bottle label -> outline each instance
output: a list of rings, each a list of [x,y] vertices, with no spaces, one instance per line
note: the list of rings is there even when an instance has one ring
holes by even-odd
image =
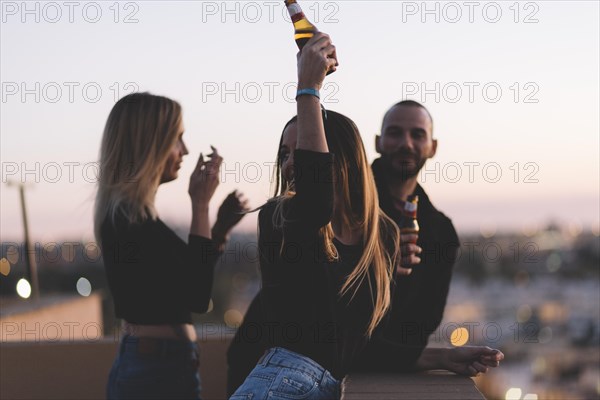
[[[417,204],[410,202],[405,202],[404,209],[406,212],[411,213],[416,212],[417,208]]]
[[[298,4],[294,3],[287,6],[290,16],[294,17],[293,16],[299,13],[302,13],[301,7]]]
[[[299,12],[301,13],[296,14],[291,17],[293,23],[295,24],[299,21],[300,21],[304,20],[304,24],[309,25],[311,24],[307,21],[305,16],[303,12]]]

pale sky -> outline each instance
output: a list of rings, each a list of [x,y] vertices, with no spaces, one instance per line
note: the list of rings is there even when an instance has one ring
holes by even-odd
[[[104,123],[117,98],[137,89],[177,99],[182,104],[189,152],[177,181],[160,187],[157,200],[160,216],[171,225],[187,224],[191,215],[187,184],[198,154],[216,146],[225,158],[223,180],[213,200],[213,212],[228,192],[238,187],[257,207],[268,198],[271,168],[283,124],[296,112],[293,98],[296,75],[294,33],[281,1],[231,2],[166,1],[45,3],[3,1],[0,49],[2,91],[0,156],[2,165],[0,235],[3,241],[20,240],[23,232],[17,189],[6,186],[8,180],[26,182],[31,238],[36,241],[91,240],[95,166]],[[549,220],[597,230],[599,218],[599,6],[597,1],[470,2],[332,1],[299,1],[309,19],[323,31],[329,33],[337,47],[341,67],[327,79],[322,92],[324,106],[352,117],[360,129],[371,161],[377,157],[373,142],[387,107],[406,97],[424,103],[433,116],[439,152],[420,179],[435,205],[452,219],[459,231],[479,231],[482,226],[500,231],[546,224]],[[240,229],[255,230],[255,217],[247,217]]]

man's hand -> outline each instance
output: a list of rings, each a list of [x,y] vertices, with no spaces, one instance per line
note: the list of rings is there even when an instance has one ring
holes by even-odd
[[[485,346],[464,346],[460,347],[445,349],[442,359],[443,368],[461,375],[472,376],[476,376],[480,373],[486,373],[489,367],[498,367],[500,363],[504,358],[504,355],[501,351]]]
[[[412,272],[412,266],[417,265],[421,262],[421,258],[417,256],[423,251],[416,243],[419,235],[413,234],[401,234],[401,244],[400,248],[401,256],[400,264],[396,268],[396,275],[410,275]]]

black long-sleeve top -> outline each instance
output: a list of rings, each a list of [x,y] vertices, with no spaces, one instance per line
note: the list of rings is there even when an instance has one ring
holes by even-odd
[[[294,155],[295,165],[295,195],[284,203],[283,211],[284,221],[282,229],[275,228],[273,222],[275,202],[268,203],[259,213],[259,243],[260,265],[263,285],[259,297],[259,306],[262,312],[261,334],[266,337],[267,347],[279,346],[309,357],[331,372],[334,377],[341,379],[348,371],[354,359],[366,343],[366,331],[373,312],[373,301],[365,279],[352,300],[353,289],[340,297],[339,292],[346,278],[354,268],[362,255],[362,245],[346,246],[339,242],[335,242],[340,258],[336,261],[326,261],[318,230],[330,222],[333,209],[333,154],[296,150]]]
[[[107,216],[101,227],[102,250],[105,270],[110,290],[114,298],[116,316],[131,323],[142,324],[168,324],[191,323],[191,312],[202,313],[207,311],[211,294],[214,267],[219,254],[211,240],[190,234],[187,244],[181,239],[158,218],[156,220],[148,219],[140,223],[129,224],[123,215],[118,213],[113,224]]]
[[[354,363],[353,369],[365,371],[409,371],[414,369],[417,360],[427,345],[429,334],[437,329],[442,319],[459,242],[456,232],[450,219],[436,209],[421,186],[417,185],[415,194],[419,195],[419,206],[417,212],[417,219],[421,228],[417,244],[422,248],[421,263],[414,267],[411,275],[397,277],[391,305],[387,315],[375,332],[361,355]],[[260,312],[260,292],[250,305],[243,321],[237,332],[227,353],[229,368],[229,391],[235,390],[249,373],[268,344],[263,336],[255,336],[255,329],[261,322],[262,316]],[[380,160],[376,160],[372,166],[378,190],[381,209],[398,224],[402,217],[401,213],[395,208],[388,188],[384,169]]]

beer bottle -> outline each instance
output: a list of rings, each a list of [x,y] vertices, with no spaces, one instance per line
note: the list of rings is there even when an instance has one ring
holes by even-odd
[[[400,230],[402,234],[411,234],[418,235],[419,231],[419,227],[417,219],[418,195],[410,195],[407,199],[401,212],[402,214],[402,218],[399,225]],[[416,239],[410,242],[416,244]]]
[[[286,0],[284,1],[294,26],[295,32],[294,38],[299,49],[301,50],[308,41],[318,30],[305,16],[299,4],[294,0]]]
[[[283,0],[293,23],[295,32],[294,37],[299,50],[301,51],[305,44],[313,37],[315,32],[319,30],[307,19],[300,6],[295,0]],[[326,74],[328,75],[335,71],[331,67]]]

